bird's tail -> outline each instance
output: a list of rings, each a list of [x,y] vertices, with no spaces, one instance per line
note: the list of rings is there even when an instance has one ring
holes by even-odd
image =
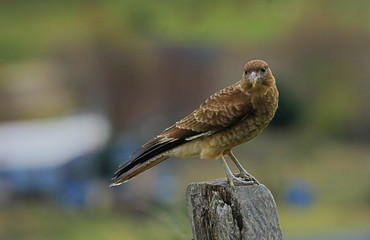
[[[113,179],[115,182],[109,186],[114,186],[119,185],[131,179],[139,174],[163,161],[169,157],[169,152],[176,147],[190,141],[185,138],[190,134],[192,134],[195,132],[189,130],[183,129],[178,129],[174,127],[169,128],[163,133],[152,139],[146,143],[141,147],[134,152],[125,162],[120,165],[118,170],[115,173]],[[176,138],[172,136],[174,131],[178,135]]]
[[[110,185],[110,187],[119,185],[126,182],[131,179],[135,177],[139,174],[154,166],[170,157],[167,155],[161,154],[163,155],[158,155],[150,159],[139,165],[134,166],[134,167],[127,171],[126,169],[120,169],[116,172],[114,178],[112,179],[116,180],[115,182]]]

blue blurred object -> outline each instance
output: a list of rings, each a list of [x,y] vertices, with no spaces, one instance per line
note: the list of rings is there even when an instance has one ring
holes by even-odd
[[[284,197],[285,201],[294,206],[301,207],[307,207],[312,205],[314,201],[314,191],[311,183],[304,179],[296,179],[288,186],[285,192]]]
[[[89,184],[88,180],[78,179],[67,179],[64,181],[63,188],[61,202],[64,205],[71,207],[78,208],[82,208],[86,206],[87,204],[87,193],[89,186]]]
[[[47,168],[27,169],[17,169],[5,171],[8,180],[11,181],[14,191],[23,193],[30,192],[28,193],[37,192],[46,192],[50,193],[55,191],[60,181],[61,175],[58,168],[46,167]]]

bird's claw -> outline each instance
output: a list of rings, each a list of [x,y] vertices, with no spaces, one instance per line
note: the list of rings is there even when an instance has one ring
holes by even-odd
[[[255,178],[243,177],[239,177],[240,174],[234,174],[231,176],[227,177],[227,181],[232,188],[235,188],[234,182],[236,182],[243,185],[252,185],[256,183],[258,186],[259,184],[259,183]]]
[[[237,167],[239,168],[240,172],[241,173],[237,174],[232,173],[225,160],[224,156],[222,156],[221,161],[225,170],[227,178],[227,181],[232,188],[235,188],[234,182],[236,182],[243,185],[252,185],[256,183],[258,186],[259,184],[259,182],[243,168],[233,155],[231,154],[230,156],[233,160]]]
[[[249,174],[245,172],[241,172],[233,175],[237,178],[241,178],[247,180],[246,182],[252,182],[257,184],[258,185],[260,184],[256,178]]]

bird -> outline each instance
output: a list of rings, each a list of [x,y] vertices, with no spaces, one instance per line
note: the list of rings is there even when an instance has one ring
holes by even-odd
[[[185,158],[196,157],[203,159],[220,159],[226,174],[227,181],[231,187],[235,187],[235,183],[246,185],[259,184],[258,180],[246,171],[232,152],[233,148],[254,138],[267,126],[274,116],[278,106],[279,93],[277,88],[275,79],[268,64],[262,60],[253,60],[246,63],[243,70],[241,80],[213,94],[202,104],[190,114],[166,129],[161,133],[147,142],[130,155],[126,161],[121,164],[111,180],[115,181],[109,186],[116,186],[126,182],[152,167],[171,157]],[[229,157],[238,169],[240,173],[234,174],[229,168],[225,156]]]

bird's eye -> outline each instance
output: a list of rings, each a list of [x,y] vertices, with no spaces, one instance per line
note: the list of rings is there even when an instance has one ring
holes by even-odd
[[[244,70],[245,75],[249,74],[248,73],[248,70]]]
[[[267,68],[268,67],[262,67],[260,71],[263,73],[266,72]]]

